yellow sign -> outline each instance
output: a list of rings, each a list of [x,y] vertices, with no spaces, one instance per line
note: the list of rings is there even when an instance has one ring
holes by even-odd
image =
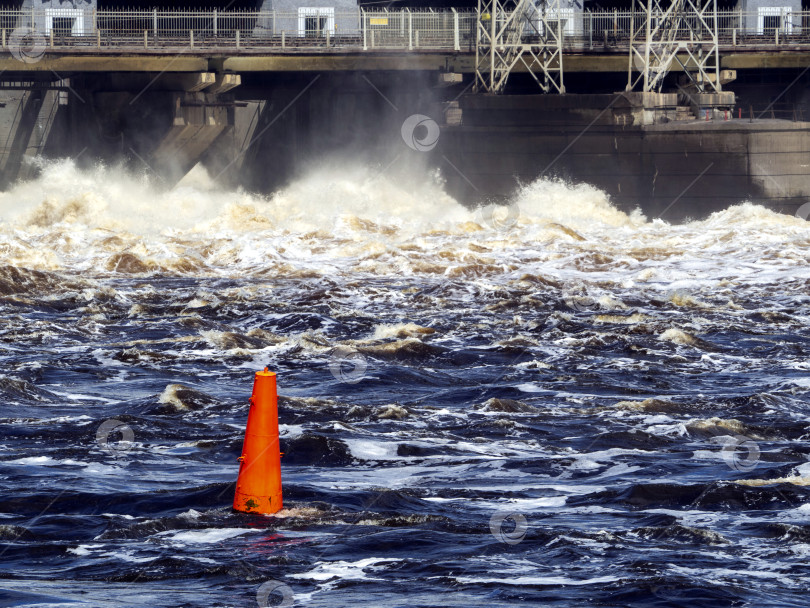
[[[369,20],[370,25],[388,25],[388,18],[386,17],[370,17]]]

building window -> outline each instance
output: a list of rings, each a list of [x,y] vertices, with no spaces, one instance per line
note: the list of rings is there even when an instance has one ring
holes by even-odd
[[[325,37],[328,31],[331,36],[335,34],[334,13],[334,7],[305,7],[298,9],[298,22],[299,36],[306,37]]]
[[[757,34],[774,37],[777,30],[783,34],[792,34],[792,7],[758,7]]]
[[[65,35],[70,35],[75,36],[84,34],[84,11],[80,9],[48,8],[46,12],[45,34],[47,35],[53,32],[56,36]]]

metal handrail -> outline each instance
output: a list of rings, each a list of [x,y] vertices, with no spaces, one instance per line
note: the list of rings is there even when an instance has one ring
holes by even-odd
[[[476,11],[468,9],[387,9],[336,11],[329,9],[300,9],[296,12],[231,10],[223,11],[137,10],[130,11],[58,8],[0,9],[0,34],[4,51],[13,50],[14,45],[24,44],[63,49],[72,48],[120,49],[125,48],[159,49],[173,47],[251,49],[294,49],[321,48],[338,51],[348,49],[387,49],[472,51],[475,45]],[[810,11],[789,11],[774,9],[773,14],[735,10],[718,11],[718,37],[722,47],[810,44]],[[644,14],[639,11],[606,11],[560,12],[563,46],[568,49],[621,50],[629,48],[630,32],[643,22]],[[528,43],[538,30],[528,23],[522,34]],[[691,28],[694,32],[699,25],[696,16]],[[685,25],[684,32],[688,37],[690,27]]]

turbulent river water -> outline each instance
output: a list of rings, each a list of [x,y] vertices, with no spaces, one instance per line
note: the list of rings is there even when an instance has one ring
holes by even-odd
[[[444,194],[435,176],[397,184],[361,168],[322,169],[268,198],[218,189],[198,172],[167,193],[111,167],[80,171],[68,162],[53,162],[38,179],[0,195],[0,358],[0,606],[408,606],[807,606],[810,570],[810,223],[746,203],[681,226],[618,211],[595,189],[545,180],[526,186],[510,207],[469,211]],[[233,513],[231,508],[253,374],[266,366],[278,373],[285,509],[274,517]]]

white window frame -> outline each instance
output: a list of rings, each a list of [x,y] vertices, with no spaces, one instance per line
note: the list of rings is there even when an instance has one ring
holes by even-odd
[[[74,20],[71,30],[71,35],[78,36],[85,34],[84,23],[84,9],[54,8],[47,8],[45,12],[46,17],[45,28],[45,34],[49,35],[53,29],[54,18],[73,18]]]
[[[776,16],[781,18],[779,28],[780,33],[788,34],[792,34],[792,7],[759,7],[757,13],[757,35],[764,35],[765,31],[764,20],[766,16]]]
[[[333,37],[335,33],[335,20],[334,7],[298,7],[298,33],[300,37],[306,37],[306,18],[311,17],[327,17],[327,24],[326,29]]]

